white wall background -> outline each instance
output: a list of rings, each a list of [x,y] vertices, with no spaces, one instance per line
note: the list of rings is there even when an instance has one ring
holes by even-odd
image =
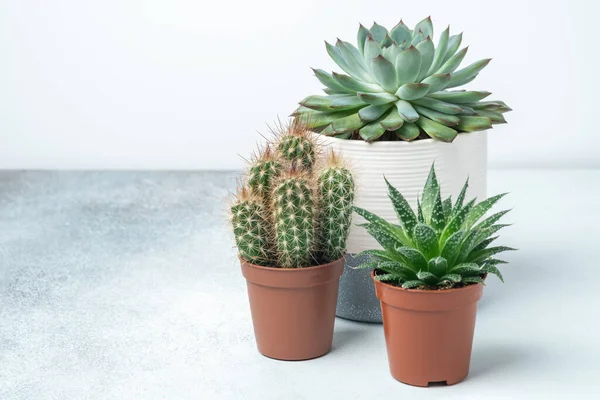
[[[335,68],[325,52],[323,40],[334,41],[336,36],[354,42],[359,21],[370,25],[373,20],[390,28],[402,17],[410,26],[431,13],[438,34],[449,23],[453,32],[466,31],[463,43],[472,45],[465,63],[490,56],[494,58],[472,87],[493,92],[493,97],[504,100],[516,111],[506,115],[510,124],[496,127],[490,137],[490,164],[496,167],[600,167],[599,91],[598,21],[600,6],[596,0],[517,0],[491,1],[309,0],[294,1],[272,0],[103,0],[2,0],[0,10],[0,168],[184,168],[231,169],[243,166],[238,154],[249,154],[260,132],[266,132],[265,123],[290,113],[302,97],[319,92],[320,85],[308,67]]]

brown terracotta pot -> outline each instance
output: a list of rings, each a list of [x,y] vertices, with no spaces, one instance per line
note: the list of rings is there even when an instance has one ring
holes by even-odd
[[[259,352],[268,357],[283,360],[304,360],[321,356],[331,351],[339,280],[343,271],[344,257],[328,264],[304,268],[273,268],[254,265],[241,260],[242,272],[247,281],[248,292],[256,340]]]
[[[417,386],[426,386],[434,382],[442,382],[451,385],[460,382],[468,375],[478,300],[482,297],[483,284],[470,285],[462,288],[445,290],[407,290],[375,280],[376,293],[381,303],[383,323],[391,375],[401,382]]]

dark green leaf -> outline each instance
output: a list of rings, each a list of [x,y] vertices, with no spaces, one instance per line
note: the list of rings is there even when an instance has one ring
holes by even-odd
[[[410,289],[421,287],[426,285],[425,284],[423,281],[417,280],[411,280],[413,281],[408,281],[403,283],[401,288]]]
[[[430,259],[428,263],[428,270],[437,276],[441,276],[445,274],[448,267],[448,263],[446,259],[442,257],[436,257],[431,259]]]
[[[461,230],[454,233],[443,243],[442,247],[441,256],[445,258],[448,262],[451,267],[455,262],[460,250],[460,246],[465,233],[465,232]]]
[[[434,257],[438,254],[439,250],[438,243],[438,237],[434,229],[426,224],[418,223],[415,227],[413,233],[413,240],[416,246],[423,255],[428,259]]]
[[[444,243],[452,234],[460,230],[463,224],[466,217],[475,203],[476,199],[472,199],[471,201],[457,211],[455,209],[455,215],[451,219],[444,229],[441,235],[440,243]]]
[[[409,247],[396,247],[395,251],[405,258],[406,262],[406,265],[416,272],[417,271],[426,269],[428,264],[426,258],[421,252],[416,249]]]
[[[492,256],[501,252],[508,251],[515,251],[516,249],[510,247],[504,246],[498,246],[496,247],[486,248],[486,249],[475,252],[469,255],[470,260],[473,262],[481,262]]]
[[[507,194],[503,193],[489,198],[479,203],[472,208],[469,212],[465,219],[463,226],[467,229],[471,228],[489,209],[503,197]]]
[[[388,180],[384,177],[386,183],[388,188],[388,194],[400,223],[401,223],[404,230],[408,237],[412,237],[413,230],[417,223],[417,219],[413,210],[408,202],[400,192],[396,188],[392,186]]]
[[[489,265],[484,265],[482,268],[483,271],[496,275],[504,284],[504,280],[501,273],[498,269],[497,267]]]

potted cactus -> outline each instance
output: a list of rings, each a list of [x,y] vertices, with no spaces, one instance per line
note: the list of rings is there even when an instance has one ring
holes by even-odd
[[[426,386],[433,382],[444,382],[449,385],[461,382],[468,374],[478,299],[482,296],[484,281],[488,274],[493,274],[504,280],[497,266],[506,262],[491,257],[513,248],[502,246],[490,246],[497,238],[496,233],[506,225],[496,223],[507,211],[498,212],[480,221],[484,215],[504,194],[493,196],[477,204],[475,199],[465,202],[468,185],[466,182],[455,202],[449,197],[442,201],[440,187],[433,165],[415,214],[406,199],[389,181],[385,180],[391,202],[400,224],[393,224],[366,210],[355,206],[355,211],[368,221],[362,226],[383,248],[364,251],[362,255],[369,255],[372,259],[357,268],[373,269],[371,275],[375,283],[376,293],[381,303],[385,337],[391,374],[395,379],[411,385]]]
[[[331,151],[325,157],[321,157],[318,145],[308,130],[297,121],[283,129],[275,143],[268,144],[251,161],[246,182],[238,189],[231,206],[231,221],[241,263],[242,273],[246,279],[258,351],[269,357],[284,360],[300,360],[314,358],[325,354],[331,349],[339,281],[343,268],[354,197],[354,183],[352,174],[338,155]]]
[[[356,204],[373,211],[388,221],[395,219],[393,209],[383,200],[387,189],[380,177],[384,173],[390,182],[404,193],[410,205],[415,209],[418,189],[416,183],[426,178],[431,163],[436,160],[445,195],[458,195],[463,181],[470,175],[471,188],[470,195],[483,199],[486,195],[487,155],[487,131],[494,124],[506,123],[503,114],[511,109],[502,101],[482,101],[491,94],[485,91],[456,90],[474,80],[491,59],[484,59],[460,68],[469,47],[461,48],[462,34],[451,35],[449,27],[443,31],[434,46],[432,20],[426,17],[411,30],[401,21],[389,31],[375,22],[369,30],[360,24],[356,45],[338,39],[334,46],[326,42],[327,53],[345,73],[330,72],[314,68],[315,77],[324,85],[325,95],[313,95],[302,100],[294,115],[307,121],[310,128],[321,136],[323,142],[342,153],[347,160],[356,166]],[[338,315],[350,319],[379,322],[381,317],[371,280],[367,274],[346,268],[341,281]],[[364,231],[353,226],[348,243],[348,253],[354,254],[378,244]],[[347,257],[348,265],[355,265],[363,260]]]

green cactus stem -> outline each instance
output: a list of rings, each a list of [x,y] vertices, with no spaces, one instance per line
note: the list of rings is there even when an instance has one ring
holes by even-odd
[[[291,163],[293,168],[300,169],[311,172],[317,158],[317,146],[313,138],[311,133],[298,118],[292,124],[280,130],[280,136],[277,147],[281,157]]]
[[[330,262],[338,259],[345,254],[351,220],[355,186],[351,172],[343,164],[338,155],[332,150],[327,158],[325,166],[320,172],[318,178],[318,190],[321,201],[320,208],[319,224],[321,255],[325,262]]]
[[[251,189],[253,193],[261,197],[266,205],[270,203],[270,194],[272,187],[273,180],[281,173],[282,168],[281,164],[276,158],[269,145],[263,149],[259,150],[258,154],[252,160],[248,173],[248,185]]]
[[[252,194],[245,186],[241,186],[235,195],[233,203],[231,207],[231,221],[238,250],[241,258],[253,264],[264,266],[270,266],[275,263],[273,251],[269,243],[272,233],[267,218],[265,207],[261,198],[257,195]]]
[[[315,264],[313,254],[315,238],[315,203],[309,177],[305,172],[293,169],[281,176],[280,180],[276,183],[273,193],[273,208],[275,229],[277,256],[280,266],[284,268],[298,268],[310,266]]]

